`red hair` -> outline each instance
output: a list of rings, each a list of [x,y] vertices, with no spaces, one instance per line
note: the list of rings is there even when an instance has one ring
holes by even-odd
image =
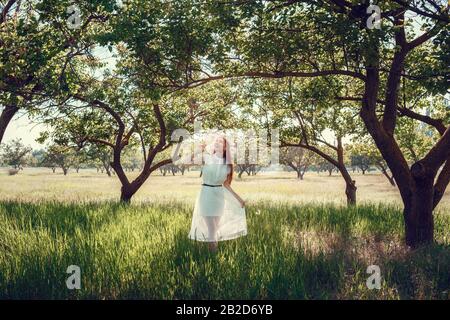
[[[230,168],[230,172],[228,173],[226,178],[225,183],[230,184],[231,184],[233,178],[233,174],[234,168],[231,155],[230,146],[229,142],[228,141],[224,136],[223,139],[225,145],[223,149],[223,158],[226,165]]]

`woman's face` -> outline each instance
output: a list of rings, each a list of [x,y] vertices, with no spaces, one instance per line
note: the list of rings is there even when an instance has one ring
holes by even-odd
[[[214,144],[214,152],[218,154],[223,154],[223,153],[226,149],[226,142],[224,138],[222,137],[217,137]]]

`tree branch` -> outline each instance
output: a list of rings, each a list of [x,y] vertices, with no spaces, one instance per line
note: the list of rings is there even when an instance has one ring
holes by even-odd
[[[406,1],[400,0],[392,0],[406,9],[407,9],[425,17],[431,18],[437,20],[444,22],[448,24],[450,20],[449,21],[448,15],[442,14],[433,13],[429,13],[418,8],[410,6]],[[446,12],[448,11],[447,9]]]
[[[406,116],[413,119],[420,121],[429,125],[433,127],[439,132],[441,136],[445,133],[446,129],[442,119],[435,119],[428,116],[419,114],[407,108],[399,107],[398,110],[400,114],[400,116]]]
[[[448,157],[446,162],[443,168],[438,177],[434,186],[433,208],[433,209],[436,207],[442,198],[448,185],[450,182],[450,157]]]
[[[404,26],[404,12],[394,17],[395,35],[395,44],[401,48],[395,52],[394,55],[389,72],[386,86],[385,105],[383,114],[382,125],[387,134],[391,136],[394,134],[396,123],[399,84],[400,82],[401,75],[408,50],[405,48],[406,44],[406,38]]]
[[[83,139],[80,139],[82,140],[78,142],[79,145],[83,145],[83,143],[87,141],[89,142],[102,144],[110,147],[114,149],[115,145],[112,143],[108,141],[92,137],[83,137]]]
[[[16,2],[16,0],[9,0],[6,4],[1,13],[0,18],[0,24],[3,24],[6,20],[6,16],[7,18],[8,13],[11,8]]]
[[[301,143],[301,142],[296,144],[294,143],[287,143],[283,141],[282,141],[280,145],[280,147],[287,147],[291,146],[292,147],[301,147],[305,149],[309,150],[317,154],[332,164],[337,167],[339,167],[339,165],[338,161],[319,149],[317,147]]]
[[[152,172],[165,165],[172,163],[172,159],[166,159],[162,161],[161,161],[158,163],[152,166],[151,165],[150,172]]]
[[[438,141],[430,150],[427,154],[421,161],[422,163],[426,164],[425,168],[426,166],[433,170],[437,170],[450,156],[450,127],[448,127],[444,133]]]
[[[196,87],[212,81],[233,78],[245,77],[252,78],[275,78],[298,77],[315,77],[337,75],[342,75],[351,77],[359,79],[365,81],[366,77],[362,74],[358,72],[346,70],[323,70],[319,71],[306,72],[288,71],[266,72],[251,71],[233,75],[225,75],[213,76],[191,81],[182,86],[177,87],[174,91],[177,91],[186,88],[194,88]]]
[[[442,24],[441,23],[437,23],[436,25],[420,36],[410,42],[407,43],[405,47],[406,50],[409,51],[419,46],[425,42],[429,40],[437,34],[441,29]]]

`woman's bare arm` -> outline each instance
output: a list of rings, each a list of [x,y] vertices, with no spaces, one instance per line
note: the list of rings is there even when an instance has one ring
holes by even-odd
[[[243,207],[245,206],[245,202],[231,187],[230,183],[227,180],[223,185],[226,189],[230,191],[236,199],[240,202],[242,208]]]
[[[201,154],[205,151],[206,145],[205,143],[201,143],[200,146],[200,148],[198,148],[192,153],[188,154],[183,157],[181,157],[177,158],[174,162],[176,164],[190,164],[192,165],[194,160],[197,155]],[[180,148],[178,147],[177,147],[178,149]]]

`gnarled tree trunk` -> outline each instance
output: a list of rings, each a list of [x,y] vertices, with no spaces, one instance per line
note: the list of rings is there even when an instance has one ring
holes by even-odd
[[[356,205],[356,189],[357,191],[356,182],[353,180],[351,180],[347,181],[346,179],[346,189],[345,191],[347,199],[347,205]]]
[[[19,110],[19,108],[15,106],[5,106],[0,116],[0,143],[1,143],[5,132],[7,128],[7,127],[14,116]]]
[[[391,171],[400,191],[404,207],[405,239],[406,244],[414,248],[433,241],[434,232],[433,211],[441,198],[450,180],[450,128],[438,128],[442,138],[430,150],[424,158],[409,167],[393,135],[397,106],[396,98],[399,80],[398,80],[399,66],[403,61],[394,59],[387,91],[391,101],[386,100],[383,122],[379,121],[375,111],[376,109],[378,89],[380,84],[379,71],[377,67],[366,67],[367,78],[365,82],[365,91],[361,111],[361,116],[367,129],[371,135]],[[434,183],[439,167],[445,164],[435,184]],[[398,81],[393,81],[396,77]]]

